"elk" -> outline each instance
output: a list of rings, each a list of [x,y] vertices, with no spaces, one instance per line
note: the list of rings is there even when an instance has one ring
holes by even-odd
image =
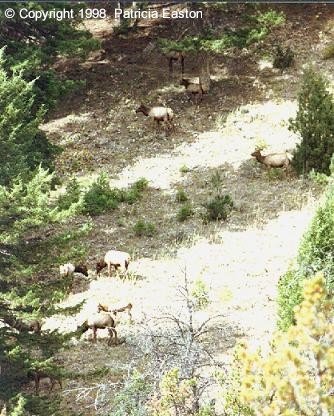
[[[123,268],[127,271],[130,260],[130,256],[128,253],[116,250],[110,250],[105,254],[104,259],[99,260],[96,265],[96,272],[98,276],[100,272],[103,268],[108,267],[108,276],[111,277],[111,267],[113,266],[117,272],[117,270],[119,267]]]
[[[117,336],[117,332],[115,328],[115,322],[112,316],[108,313],[104,313],[99,313],[91,316],[81,325],[77,326],[77,331],[83,333],[87,331],[88,329],[92,329],[93,333],[93,342],[96,343],[97,337],[97,329],[108,329],[109,336],[108,345],[111,346],[113,335],[115,338],[115,345],[118,339]]]
[[[157,124],[158,128],[159,128],[161,122],[164,122],[166,124],[167,128],[173,128],[174,126],[172,122],[174,115],[173,111],[171,108],[162,106],[148,107],[143,104],[142,104],[135,110],[136,114],[142,112],[145,116],[149,117],[154,120]]]
[[[183,85],[188,93],[192,96],[197,104],[202,101],[203,95],[209,92],[210,88],[211,81],[210,74],[210,59],[206,56],[200,56],[199,59],[201,68],[200,71],[200,75],[197,77],[184,77],[183,74],[180,81],[180,85]]]
[[[183,85],[188,93],[190,94],[190,96],[194,97],[194,100],[197,104],[202,101],[203,97],[203,94],[206,93],[203,89],[202,86],[199,81],[199,78],[182,78],[179,85]]]
[[[67,263],[63,265],[60,265],[59,268],[60,276],[64,277],[68,277],[73,275],[75,273],[80,273],[85,276],[88,277],[88,270],[87,266],[81,263],[77,265],[75,265],[71,263]]]
[[[35,395],[39,395],[40,382],[43,380],[47,380],[50,385],[49,393],[51,392],[54,386],[55,386],[57,382],[62,390],[62,382],[60,376],[58,376],[51,374],[46,371],[38,370],[34,370],[30,369],[29,371],[28,369],[27,375],[28,379],[33,380],[35,384]]]
[[[172,74],[173,72],[173,66],[174,62],[180,62],[181,70],[181,74],[183,77],[184,71],[184,65],[185,53],[181,51],[171,50],[162,54],[168,59],[169,67],[169,73]]]
[[[23,323],[26,327],[28,331],[28,332],[32,332],[38,334],[42,331],[41,330],[42,325],[40,321],[36,319],[29,321],[23,321]]]
[[[290,164],[293,158],[293,155],[286,151],[283,153],[275,153],[269,154],[265,156],[261,154],[261,150],[257,149],[250,155],[254,157],[255,157],[258,162],[264,165],[268,168],[282,168],[286,169]]]
[[[99,303],[98,306],[98,313],[102,312],[100,311],[107,312],[112,312],[116,317],[117,313],[119,313],[127,311],[129,317],[129,321],[132,322],[132,316],[131,311],[133,307],[134,306],[130,303],[123,307],[114,309],[108,309],[110,308],[106,305]]]

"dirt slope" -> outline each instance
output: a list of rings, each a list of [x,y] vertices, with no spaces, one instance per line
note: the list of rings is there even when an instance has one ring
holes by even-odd
[[[299,239],[309,223],[320,192],[313,183],[282,174],[268,174],[249,156],[260,139],[268,144],[268,152],[295,148],[298,137],[288,130],[288,120],[296,111],[296,89],[302,66],[310,59],[310,49],[316,65],[323,69],[325,64],[320,59],[322,45],[328,40],[326,33],[333,10],[324,6],[314,7],[310,13],[302,13],[296,6],[283,7],[288,16],[284,28],[278,29],[259,48],[241,52],[229,57],[218,57],[213,64],[213,89],[199,108],[188,102],[181,87],[168,76],[168,67],[156,51],[148,59],[141,54],[149,41],[171,31],[170,27],[147,25],[128,39],[116,39],[104,26],[98,34],[104,38],[104,51],[99,58],[69,69],[74,77],[87,79],[87,88],[78,95],[65,100],[44,126],[52,140],[64,146],[65,150],[58,161],[58,167],[66,178],[74,173],[86,183],[103,170],[108,171],[115,186],[126,186],[141,177],[148,178],[150,186],[142,200],[133,205],[93,218],[94,228],[87,241],[89,246],[90,279],[82,291],[75,290],[63,304],[68,305],[87,300],[82,312],[76,317],[53,317],[44,327],[53,328],[58,325],[64,331],[72,330],[100,302],[112,304],[134,303],[134,321],[140,323],[167,310],[177,315],[182,307],[175,299],[185,269],[191,281],[201,278],[207,285],[211,303],[205,311],[198,314],[197,319],[220,313],[224,315],[220,322],[227,329],[216,333],[216,356],[224,362],[228,362],[236,339],[244,338],[256,345],[264,345],[275,327],[276,317],[276,286],[278,278],[287,268],[296,253]],[[63,358],[70,369],[81,373],[106,365],[112,372],[92,379],[82,377],[68,381],[64,399],[70,406],[73,398],[79,398],[78,405],[86,408],[86,414],[106,414],[103,405],[94,409],[96,389],[84,390],[96,383],[117,383],[125,373],[129,363],[136,360],[137,345],[145,335],[141,325],[130,325],[122,317],[118,332],[128,340],[126,344],[107,351],[102,342],[96,346],[79,343]],[[111,247],[128,250],[134,257],[129,270],[138,280],[123,280],[118,277],[94,279],[94,260]],[[215,193],[210,178],[217,170],[222,178],[222,190],[232,196],[235,207],[228,221],[204,224],[202,220],[203,204]],[[291,44],[298,56],[296,66],[283,75],[261,70],[263,57],[277,40],[283,40],[292,32]],[[155,130],[149,120],[135,114],[134,110],[141,101],[168,104],[176,113],[176,132],[169,136]],[[175,192],[180,187],[185,188],[196,214],[181,224],[175,219],[179,206],[175,201]],[[140,218],[154,223],[157,231],[153,237],[136,237],[132,227]],[[196,73],[196,63],[192,58],[185,62],[189,72]],[[90,363],[84,359],[87,354],[95,358]],[[330,72],[331,62],[324,68]],[[99,25],[95,22],[95,32]]]

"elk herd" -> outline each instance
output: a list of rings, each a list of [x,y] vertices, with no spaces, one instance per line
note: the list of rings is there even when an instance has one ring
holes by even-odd
[[[199,105],[203,99],[203,95],[209,93],[211,81],[209,65],[209,61],[207,58],[201,65],[200,75],[196,77],[187,77],[184,75],[185,61],[186,56],[185,52],[174,50],[162,53],[168,61],[170,75],[174,75],[174,64],[178,63],[180,64],[181,74],[179,84],[183,86],[191,101]],[[165,127],[166,132],[175,130],[175,126],[173,122],[174,116],[174,112],[170,107],[160,106],[149,107],[143,104],[141,104],[135,111],[136,114],[141,113],[150,118],[154,121],[155,125],[159,128],[162,122]],[[262,154],[260,149],[256,149],[251,155],[261,164],[263,164],[267,169],[274,168],[282,168],[285,170],[292,164],[293,155],[287,151],[265,155]],[[149,44],[146,51],[152,51],[153,46]]]
[[[124,306],[117,307],[113,307],[99,302],[95,312],[90,313],[87,319],[77,325],[75,332],[78,337],[90,330],[92,331],[92,342],[97,343],[97,333],[99,329],[106,329],[108,332],[108,346],[113,345],[119,345],[125,342],[124,339],[119,339],[116,329],[116,318],[119,313],[127,312],[130,324],[133,322],[132,313],[133,304],[129,303]],[[130,255],[126,252],[115,250],[110,250],[106,252],[105,256],[97,261],[91,273],[95,270],[96,276],[99,276],[102,270],[106,267],[109,278],[112,274],[112,270],[118,271],[127,272],[130,261]],[[50,371],[37,369],[28,369],[26,378],[34,383],[35,395],[39,394],[41,384],[48,384],[50,393],[57,384],[62,388],[62,384],[61,377],[56,375]],[[89,270],[87,265],[81,263],[77,264],[67,263],[59,266],[59,273],[61,278],[69,278],[73,277],[75,273],[80,274],[86,278],[89,277]],[[20,322],[20,328],[33,334],[41,334],[42,330],[42,323],[36,319]]]
[[[90,330],[92,331],[92,340],[95,344],[97,340],[97,331],[100,329],[107,329],[109,336],[108,341],[108,345],[118,345],[122,343],[117,336],[115,317],[120,313],[127,312],[129,318],[129,322],[132,322],[132,302],[126,305],[118,308],[109,306],[102,303],[98,303],[96,311],[89,316],[86,320],[77,326],[76,332],[80,335]],[[180,85],[184,86],[185,90],[196,104],[202,103],[203,95],[209,92],[210,84],[210,78],[208,71],[204,71],[205,75],[201,75],[198,77],[184,77],[184,70],[185,54],[177,51],[171,51],[165,55],[168,60],[170,74],[173,74],[173,67],[175,63],[179,62],[181,67],[181,74]],[[105,267],[109,277],[112,275],[112,270],[127,273],[130,260],[130,255],[126,252],[115,250],[108,250],[105,255],[96,262],[94,269],[97,277]],[[174,112],[170,107],[158,106],[149,107],[142,104],[135,110],[136,114],[141,113],[145,116],[151,118],[158,128],[162,122],[167,130],[173,130],[174,126],[173,122],[174,116]],[[272,153],[264,156],[258,148],[251,154],[259,163],[264,165],[267,169],[274,168],[280,168],[287,169],[291,163],[293,155],[288,152]],[[44,371],[34,369],[28,371],[27,377],[34,382],[36,396],[39,392],[40,382],[45,379],[49,381],[50,392],[57,383],[62,388],[61,378]],[[59,266],[59,273],[62,278],[69,277],[73,277],[75,273],[80,274],[86,278],[89,277],[89,270],[87,265],[81,263],[77,264],[67,263]],[[36,334],[40,334],[42,330],[42,324],[37,320],[33,320],[24,323],[25,327],[29,331]]]

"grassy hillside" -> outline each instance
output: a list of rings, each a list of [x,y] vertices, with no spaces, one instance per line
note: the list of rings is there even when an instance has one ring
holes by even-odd
[[[84,60],[63,56],[51,65],[63,77],[86,82],[80,89],[61,99],[41,126],[50,142],[62,148],[55,161],[56,183],[50,191],[50,201],[57,202],[71,179],[76,178],[77,206],[46,229],[41,225],[24,235],[24,239],[59,235],[66,241],[67,230],[82,230],[68,252],[44,248],[46,272],[31,275],[35,282],[42,280],[60,282],[59,265],[72,259],[85,262],[89,268],[88,280],[76,275],[66,288],[66,296],[54,300],[55,307],[70,308],[66,313],[50,314],[44,319],[42,329],[47,333],[57,330],[62,334],[69,334],[89,316],[96,312],[98,303],[119,307],[131,302],[133,306],[133,323],[129,322],[126,313],[117,314],[116,327],[122,343],[107,347],[107,330],[98,331],[98,343],[91,343],[90,332],[80,339],[72,338],[68,348],[59,350],[55,356],[64,370],[64,389],[56,388],[50,397],[60,401],[61,415],[146,415],[143,404],[155,392],[163,374],[177,366],[184,378],[199,377],[200,402],[208,404],[217,394],[217,382],[214,375],[217,368],[228,368],[237,341],[247,341],[256,347],[266,345],[276,326],[276,288],[279,277],[286,271],[297,252],[299,241],[309,223],[324,187],[312,180],[278,169],[267,171],[251,155],[257,146],[265,147],[265,153],[293,150],[300,139],[289,128],[289,118],[296,115],[296,96],[303,67],[310,62],[332,81],[334,61],[323,59],[324,47],[330,43],[334,18],[334,8],[328,5],[235,5],[203,6],[205,18],[199,21],[140,20],[135,30],[113,30],[117,23],[112,20],[87,20],[82,23],[101,44],[101,50],[93,52]],[[190,101],[180,81],[181,74],[176,62],[173,76],[169,73],[168,62],[159,49],[158,37],[175,41],[180,38],[204,39],[211,49],[204,52],[210,63],[211,88],[198,106]],[[117,205],[98,213],[81,209],[82,198],[103,171],[107,174],[107,196],[119,189]],[[110,248],[125,251],[132,255],[128,273],[115,273],[109,278],[105,268],[99,277],[95,272],[95,264]],[[167,133],[135,110],[141,104],[170,106],[174,113],[175,130]],[[295,63],[283,71],[272,66],[277,45],[292,48]],[[185,76],[200,76],[203,51],[191,51],[185,55]],[[232,202],[225,220],[211,220],[210,216],[225,195]],[[277,25],[266,26],[262,17],[273,10],[284,19]],[[230,42],[224,50],[212,51],[219,34],[221,40],[228,33]],[[133,184],[143,177],[148,185],[133,196]],[[223,414],[222,400],[218,398],[213,409],[208,414]],[[33,393],[33,384],[26,382],[21,389],[26,394]],[[248,26],[255,25],[256,38],[250,40]],[[45,384],[40,395],[49,396]]]

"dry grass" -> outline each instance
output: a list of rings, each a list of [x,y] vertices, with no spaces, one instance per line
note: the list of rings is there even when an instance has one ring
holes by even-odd
[[[86,149],[91,158],[77,168],[61,156],[58,163],[66,177],[74,170],[80,172],[80,180],[86,184],[102,170],[109,171],[112,185],[124,187],[143,177],[148,178],[150,187],[139,202],[93,218],[94,228],[87,240],[89,247],[88,261],[93,271],[95,260],[112,247],[131,252],[130,280],[121,276],[95,279],[94,272],[90,274],[91,281],[86,290],[71,294],[64,304],[68,306],[87,300],[79,315],[71,317],[59,316],[50,318],[44,327],[70,331],[97,307],[98,302],[122,306],[132,302],[135,325],[128,325],[126,313],[117,325],[120,336],[126,336],[127,344],[106,348],[106,332],[100,331],[101,341],[92,346],[86,339],[75,345],[64,356],[66,366],[77,373],[107,366],[113,370],[108,374],[96,376],[95,382],[120,382],[130,362],[136,359],[136,346],[140,338],[145,337],[141,323],[150,318],[159,316],[167,310],[177,315],[183,307],[175,299],[185,268],[191,281],[201,278],[209,289],[210,304],[204,312],[199,312],[197,318],[223,312],[226,334],[217,333],[216,356],[224,362],[228,362],[236,340],[242,336],[256,346],[267,341],[275,327],[277,281],[295,255],[300,237],[309,223],[319,191],[310,183],[293,177],[269,175],[249,155],[261,141],[267,144],[266,152],[293,149],[298,139],[288,128],[288,120],[296,111],[295,95],[299,69],[309,57],[309,46],[303,29],[295,28],[295,14],[291,14],[286,30],[293,30],[300,65],[283,76],[261,76],[263,66],[257,67],[261,57],[232,57],[216,64],[212,93],[205,98],[199,109],[190,104],[168,76],[168,68],[161,68],[162,62],[159,54],[152,57],[152,69],[148,77],[140,52],[146,44],[145,39],[113,40],[108,49],[110,62],[102,65],[91,63],[95,71],[81,73],[87,80],[87,92],[75,102],[65,103],[44,128],[54,140],[73,152]],[[221,191],[232,196],[235,208],[227,221],[202,224],[202,206],[215,192],[210,181],[217,169],[223,179]],[[143,98],[149,103],[168,104],[176,113],[176,132],[166,137],[163,132],[156,132],[149,120],[137,117],[133,109]],[[182,223],[175,220],[179,205],[175,200],[175,195],[180,186],[185,190],[194,209],[194,215]],[[68,381],[64,400],[69,403],[78,396],[74,389],[92,386],[92,380],[81,377]],[[154,223],[157,231],[153,237],[138,237],[133,235],[133,225],[140,219]],[[95,413],[93,393],[80,401],[84,414],[91,415]],[[311,45],[316,36],[309,26]],[[319,49],[315,57],[324,66]],[[276,37],[285,39],[287,33],[277,33]],[[121,50],[128,54],[122,58]],[[94,25],[94,31],[101,33]]]

